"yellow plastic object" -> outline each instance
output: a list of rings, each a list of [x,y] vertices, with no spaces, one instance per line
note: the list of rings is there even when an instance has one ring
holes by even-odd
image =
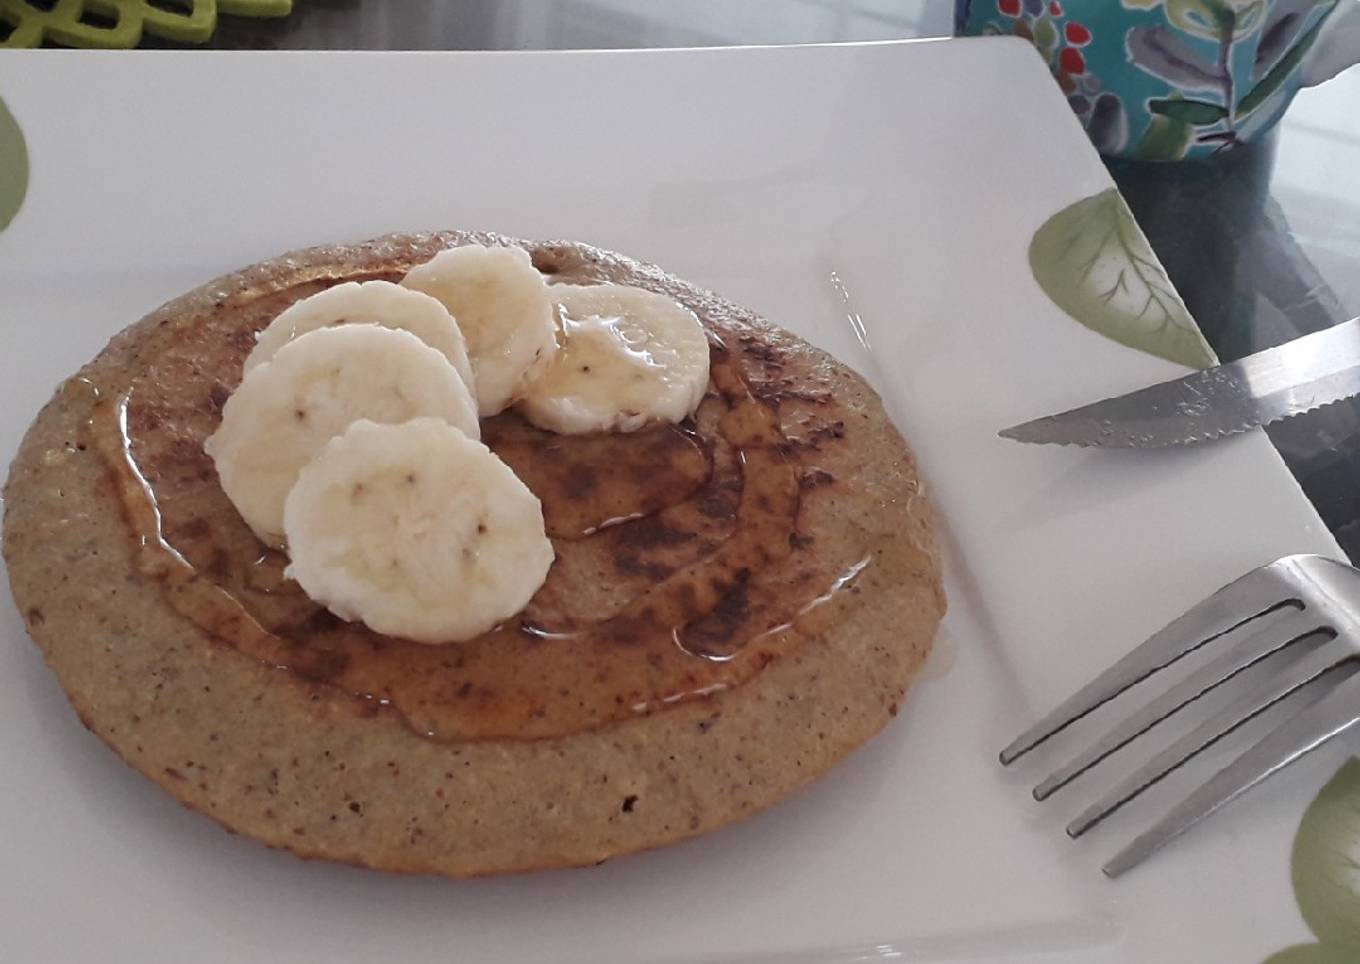
[[[144,32],[163,39],[184,43],[202,43],[210,38],[216,27],[219,12],[240,16],[281,17],[291,13],[292,0],[46,0],[0,0],[0,22],[11,28],[0,47],[38,47],[46,41],[66,46],[104,48],[131,48],[139,44]]]

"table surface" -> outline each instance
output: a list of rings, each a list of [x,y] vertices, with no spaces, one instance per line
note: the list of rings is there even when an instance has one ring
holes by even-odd
[[[1276,134],[1267,141],[1208,162],[1167,165],[1112,164],[1115,177],[1209,341],[1226,361],[1360,315],[1360,68],[1317,88],[1302,92]],[[299,0],[287,19],[264,21],[225,16],[209,46],[233,49],[559,49],[771,44],[877,40],[946,35],[953,24],[949,0]],[[1351,558],[1360,559],[1360,403],[1342,403],[1270,427],[1270,436]]]

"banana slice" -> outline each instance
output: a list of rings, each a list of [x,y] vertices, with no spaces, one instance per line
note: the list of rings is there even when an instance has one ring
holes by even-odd
[[[530,422],[544,429],[569,434],[608,430],[630,432],[653,420],[679,422],[696,410],[708,387],[710,350],[702,325],[693,312],[664,295],[629,286],[607,284],[590,286],[553,285],[549,290],[559,305],[564,334],[564,344],[547,366],[531,382],[518,408]]]
[[[554,549],[545,534],[541,503],[510,468],[485,446],[437,419],[420,418],[398,425],[380,425],[363,419],[354,423],[303,469],[286,500],[284,523],[292,560],[287,572],[314,599],[345,620],[360,620],[377,632],[430,644],[472,639],[523,609],[543,582],[554,559]]]
[[[387,281],[376,280],[367,282],[348,282],[340,284],[298,301],[282,312],[257,336],[257,344],[245,361],[244,373],[270,360],[283,345],[313,330],[348,323],[370,323],[410,332],[427,345],[440,351],[472,391],[474,382],[465,341],[456,321],[439,301],[425,294]]]
[[[445,357],[410,333],[367,324],[317,329],[283,346],[271,360],[255,367],[227,400],[219,429],[205,441],[204,450],[214,460],[224,491],[253,531],[269,545],[283,545],[283,503],[300,470],[332,439],[360,417],[391,424],[420,416],[439,417],[474,438],[480,437],[475,404],[466,386]]]
[[[469,347],[480,414],[485,417],[499,413],[520,396],[525,379],[549,360],[556,350],[555,318],[544,277],[533,267],[527,252],[520,248],[467,245],[444,250],[427,263],[412,268],[401,282],[403,286],[429,294],[439,300],[456,318]]]

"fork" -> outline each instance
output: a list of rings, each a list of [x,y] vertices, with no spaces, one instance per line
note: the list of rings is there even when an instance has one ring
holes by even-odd
[[[1318,555],[1293,555],[1257,568],[1212,594],[1130,652],[1012,742],[999,756],[1007,766],[1105,703],[1203,648],[1206,663],[1152,698],[1035,787],[1034,798],[1043,801],[1186,706],[1224,685],[1225,706],[1120,780],[1066,827],[1070,838],[1081,836],[1198,754],[1272,706],[1298,692],[1307,704],[1199,787],[1104,865],[1104,874],[1113,878],[1136,866],[1173,839],[1238,796],[1360,721],[1360,596],[1360,569]]]

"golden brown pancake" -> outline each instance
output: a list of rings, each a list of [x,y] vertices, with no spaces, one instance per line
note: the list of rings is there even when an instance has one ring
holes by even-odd
[[[207,284],[129,327],[58,391],[26,434],[5,490],[4,553],[18,609],[85,726],[174,797],[236,831],[299,854],[391,870],[464,876],[590,863],[703,833],[760,810],[814,779],[888,723],[925,658],[944,607],[927,508],[911,454],[864,380],[828,355],[742,309],[645,264],[580,244],[531,242],[444,231],[298,251]],[[507,413],[484,423],[484,438],[540,496],[558,560],[524,614],[476,640],[437,648],[379,635],[329,615],[283,575],[284,558],[257,542],[225,497],[201,443],[214,429],[257,332],[290,303],[340,281],[397,278],[444,247],[469,242],[522,245],[552,282],[630,284],[667,294],[695,310],[713,338],[711,390],[692,421],[626,435],[552,436]]]

